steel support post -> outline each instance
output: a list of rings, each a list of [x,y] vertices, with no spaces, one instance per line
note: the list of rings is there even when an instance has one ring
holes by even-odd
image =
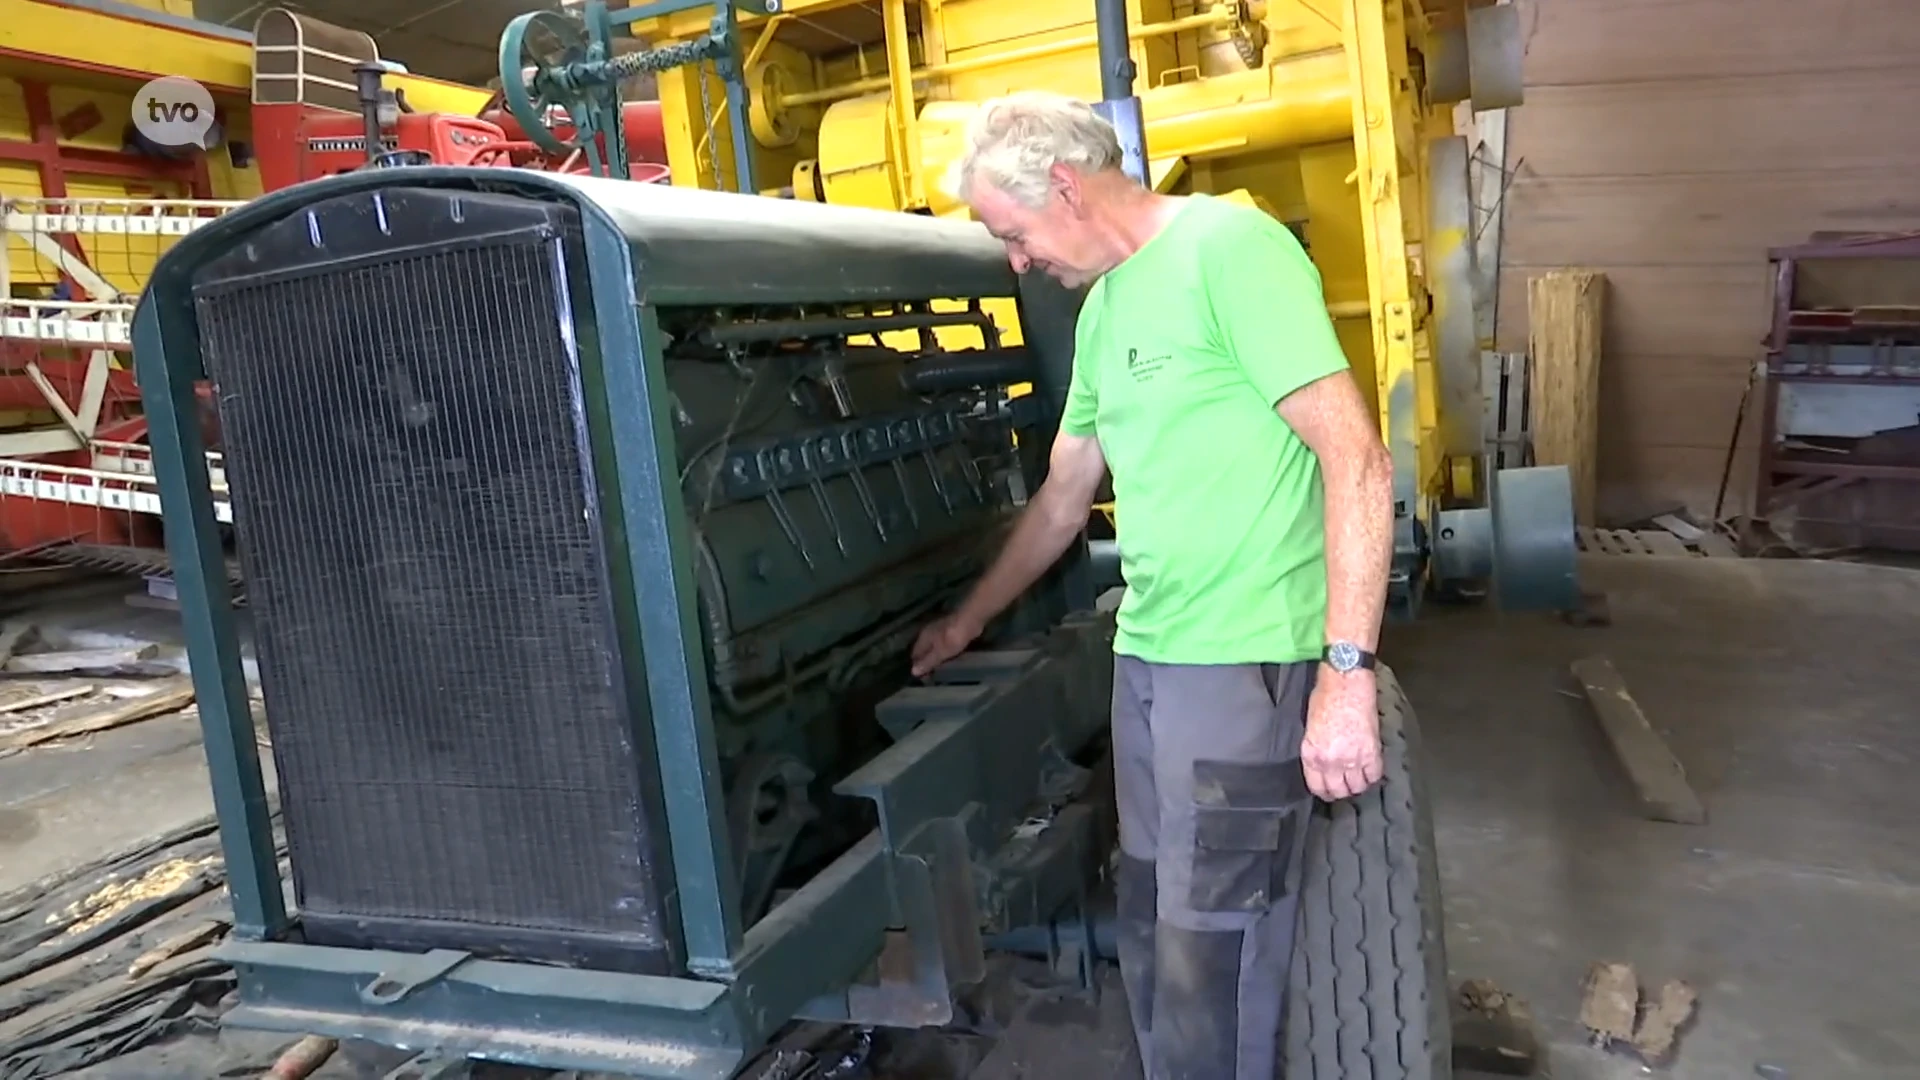
[[[271,820],[231,607],[232,597],[212,495],[195,384],[204,377],[191,305],[166,306],[154,303],[151,292],[135,314],[135,367],[148,424],[152,461],[163,510],[163,528],[178,595],[226,867],[236,938],[270,940],[285,932],[288,922]],[[177,294],[186,292],[185,280],[172,283]]]
[[[734,159],[736,189],[740,194],[758,194],[754,157],[754,141],[751,130],[749,93],[741,60],[735,6],[727,0],[719,0],[709,32],[720,45],[721,51],[715,62],[716,69],[723,82],[730,138]]]
[[[1102,99],[1094,108],[1116,128],[1123,154],[1123,169],[1141,185],[1150,186],[1142,105],[1134,90],[1136,68],[1131,57],[1126,0],[1096,0],[1095,9]]]
[[[643,676],[650,708],[688,968],[699,974],[724,978],[732,975],[743,934],[703,650],[697,627],[692,546],[685,505],[670,464],[677,459],[660,332],[651,307],[635,308],[631,283],[637,278],[629,247],[620,236],[589,226],[585,235],[601,358],[608,408],[608,419],[645,669]]]

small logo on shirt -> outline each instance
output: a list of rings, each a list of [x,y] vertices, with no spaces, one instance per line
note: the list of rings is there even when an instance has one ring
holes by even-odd
[[[1126,367],[1136,382],[1151,381],[1171,356],[1165,354],[1143,358],[1137,348],[1127,349]]]

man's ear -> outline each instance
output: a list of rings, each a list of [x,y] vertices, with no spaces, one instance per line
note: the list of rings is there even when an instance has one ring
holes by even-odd
[[[1069,209],[1076,214],[1080,213],[1084,206],[1084,193],[1081,182],[1081,177],[1073,170],[1062,164],[1057,163],[1050,167],[1051,187]]]

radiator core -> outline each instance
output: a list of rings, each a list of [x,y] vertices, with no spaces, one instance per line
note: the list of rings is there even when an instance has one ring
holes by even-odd
[[[195,302],[204,360],[215,391],[301,925],[310,942],[384,948],[460,948],[484,955],[655,971],[666,962],[664,854],[656,845],[653,750],[625,658],[636,653],[616,620],[608,569],[620,560],[606,537],[588,431],[589,404],[573,311],[586,309],[572,210],[532,200],[408,189],[343,197],[268,227],[196,278]]]

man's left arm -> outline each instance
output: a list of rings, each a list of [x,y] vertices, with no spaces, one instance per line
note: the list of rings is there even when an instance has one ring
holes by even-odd
[[[1392,554],[1392,463],[1351,373],[1343,372],[1314,381],[1282,399],[1275,409],[1318,458],[1323,479],[1328,599],[1326,640],[1350,642],[1371,653],[1377,650]],[[1323,799],[1332,800],[1360,794],[1381,778],[1383,767],[1378,729],[1377,684],[1374,671],[1363,667],[1343,674],[1323,665],[1311,697],[1302,760],[1309,787]]]
[[[1280,225],[1264,223],[1233,236],[1207,263],[1208,288],[1216,329],[1260,393],[1318,459],[1323,479],[1327,586],[1326,641],[1348,641],[1370,652],[1377,650],[1392,554],[1392,462],[1329,318],[1319,274],[1296,239]],[[1309,788],[1327,801],[1357,795],[1380,779],[1382,768],[1375,672],[1365,668],[1342,674],[1323,665],[1310,702],[1302,760]]]

